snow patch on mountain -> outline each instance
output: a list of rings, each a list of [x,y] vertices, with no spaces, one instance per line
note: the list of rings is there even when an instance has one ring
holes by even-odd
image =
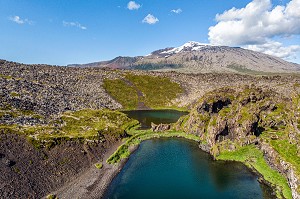
[[[160,54],[176,54],[181,52],[192,51],[198,51],[202,49],[204,47],[211,46],[210,44],[206,44],[193,41],[190,41],[181,46],[177,47],[171,49],[166,51],[160,52]]]

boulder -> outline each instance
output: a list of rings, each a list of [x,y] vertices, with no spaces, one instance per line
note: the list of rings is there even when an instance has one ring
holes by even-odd
[[[171,127],[171,125],[169,124],[159,124],[157,125],[153,123],[151,123],[151,128],[153,132],[157,132],[166,131],[170,129]]]

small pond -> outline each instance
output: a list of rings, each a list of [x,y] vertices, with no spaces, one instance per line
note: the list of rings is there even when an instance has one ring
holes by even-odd
[[[132,154],[122,170],[111,183],[103,198],[108,199],[202,199],[234,199],[265,199],[274,198],[271,194],[271,190],[257,181],[257,176],[241,163],[220,161],[213,161],[210,155],[200,150],[197,143],[188,140],[175,138],[169,139],[155,139],[142,142],[139,148]]]
[[[173,110],[134,110],[132,111],[124,111],[122,112],[126,114],[131,118],[133,118],[137,120],[141,123],[141,129],[146,129],[151,128],[151,122],[158,124],[162,123],[164,124],[171,123],[175,123],[181,116],[189,114],[187,113],[189,112],[184,112]]]

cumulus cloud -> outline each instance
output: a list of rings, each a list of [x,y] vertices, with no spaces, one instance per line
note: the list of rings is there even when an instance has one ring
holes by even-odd
[[[88,28],[84,26],[77,22],[71,22],[63,21],[63,26],[68,27],[76,27],[80,29],[85,30]]]
[[[292,0],[284,6],[280,5],[273,7],[271,0],[254,0],[244,7],[240,9],[234,8],[226,11],[221,14],[217,14],[216,17],[217,24],[215,26],[211,26],[208,33],[211,44],[218,45],[243,46],[249,46],[249,48],[259,50],[266,53],[286,58],[292,55],[294,52],[299,50],[298,46],[294,46],[284,47],[282,43],[276,42],[271,39],[275,37],[283,39],[282,38],[300,34],[300,0]],[[280,46],[279,50],[274,48],[272,52],[266,48],[266,46],[271,47]],[[277,51],[282,49],[282,53]]]
[[[32,25],[33,23],[33,21],[26,19],[22,19],[18,16],[15,16],[11,17],[8,19],[16,23],[21,25],[22,24],[27,24]]]
[[[172,13],[179,14],[182,12],[182,9],[178,8],[179,9],[175,9],[171,10]]]
[[[130,10],[137,10],[142,6],[134,1],[130,1],[129,3],[128,1],[127,8]]]
[[[242,46],[247,49],[256,51],[264,53],[278,57],[286,59],[296,59],[296,53],[300,51],[300,46],[298,45],[283,46],[283,44],[279,42],[271,41],[270,39],[270,41],[264,44],[258,45],[248,45]]]
[[[142,22],[145,23],[151,24],[151,25],[156,23],[159,22],[159,19],[152,15],[153,14],[148,14],[143,20]]]

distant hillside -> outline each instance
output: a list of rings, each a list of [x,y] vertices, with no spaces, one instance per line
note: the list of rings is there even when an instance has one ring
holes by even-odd
[[[149,55],[145,56],[129,57],[117,57],[112,60],[79,65],[78,64],[70,65],[68,66],[85,67],[103,67],[123,69],[157,70],[175,70],[179,72],[192,73],[224,72],[235,72],[252,74],[259,73],[267,73],[296,72],[300,71],[300,65],[286,61],[276,57],[257,52],[236,47],[218,46],[213,46],[196,42],[189,42],[179,47],[161,49],[153,52]]]

